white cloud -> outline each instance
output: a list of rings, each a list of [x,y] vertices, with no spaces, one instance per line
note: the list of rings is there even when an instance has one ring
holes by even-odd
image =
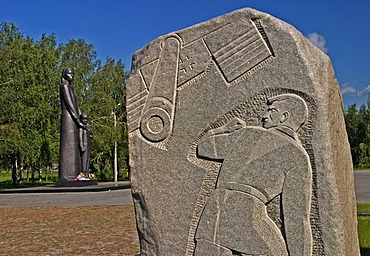
[[[357,94],[357,89],[349,84],[345,83],[347,84],[343,84],[341,88],[341,91],[343,95],[348,94]]]
[[[328,51],[328,48],[326,46],[326,42],[325,38],[321,35],[315,32],[314,33],[310,33],[307,37],[310,42],[311,40],[311,42],[325,53],[329,52]]]
[[[370,85],[369,85],[363,89],[362,90],[358,89],[351,85],[347,83],[346,83],[341,86],[341,92],[343,95],[347,94],[351,94],[349,95],[354,96],[361,97],[370,93]]]
[[[364,94],[369,94],[370,92],[370,85],[369,85],[363,90]]]

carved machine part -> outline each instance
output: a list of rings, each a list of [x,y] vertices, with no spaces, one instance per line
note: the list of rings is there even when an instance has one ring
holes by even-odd
[[[205,34],[200,38],[186,45],[182,45],[182,39],[179,35],[173,34],[163,39],[161,52],[158,59],[146,64],[140,68],[139,73],[142,83],[146,89],[128,100],[128,111],[130,116],[129,133],[140,127],[142,138],[155,143],[162,141],[169,137],[172,131],[175,108],[176,90],[182,90],[192,83],[202,78],[213,68],[217,68],[228,86],[238,83],[266,65],[273,56],[267,37],[259,20],[250,20],[250,24],[244,24],[245,28],[242,32],[227,38],[223,44],[219,45],[213,43],[218,37],[223,36],[225,29],[229,29],[234,24],[225,24]]]
[[[174,36],[169,36],[164,40],[160,57],[155,69],[150,87],[149,92],[141,118],[140,129],[143,138],[151,142],[155,143],[163,141],[169,137],[172,131],[174,115],[177,83],[177,76],[179,61],[179,53],[182,40]]]
[[[161,97],[157,97],[155,98],[151,98],[148,103],[151,107],[147,109],[142,116],[141,121],[141,131],[144,137],[150,141],[154,142],[158,142],[163,140],[168,137],[171,133],[172,123],[171,117],[173,110],[173,106],[171,102],[165,98]]]
[[[144,109],[146,100],[147,100],[148,94],[148,90],[144,90],[132,97],[127,100],[127,113],[129,120],[128,125],[128,129],[129,133],[139,128],[140,121],[143,109]]]

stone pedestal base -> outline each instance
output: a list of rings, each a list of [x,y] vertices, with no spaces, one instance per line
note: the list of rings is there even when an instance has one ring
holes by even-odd
[[[98,181],[96,180],[60,180],[55,183],[55,187],[78,187],[93,186],[98,185]]]

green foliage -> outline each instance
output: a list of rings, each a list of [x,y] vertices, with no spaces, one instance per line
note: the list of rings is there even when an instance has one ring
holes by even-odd
[[[366,255],[370,256],[370,216],[358,216],[358,231],[359,241],[360,245],[361,255]],[[370,204],[366,204],[362,203],[363,204],[357,204],[357,212],[370,212]]]
[[[23,165],[28,166],[33,166],[39,163],[41,145],[48,141],[55,133],[50,125],[50,118],[52,108],[49,97],[53,91],[53,82],[55,75],[50,71],[55,68],[58,61],[58,56],[55,51],[56,41],[54,35],[48,36],[43,35],[39,41],[35,41],[29,37],[25,37],[13,24],[2,23],[0,30],[0,56],[2,68],[0,74],[0,87],[2,103],[3,108],[0,112],[0,122],[1,132],[7,142],[2,148],[1,157],[1,163],[7,166],[14,165],[17,160],[22,161]]]
[[[368,105],[362,105],[358,110],[356,104],[354,104],[348,107],[345,114],[346,127],[349,141],[351,147],[351,151],[353,163],[355,168],[370,168],[370,117],[369,102]]]
[[[368,216],[358,216],[358,232],[360,247],[361,251],[361,255],[370,255],[370,217]]]
[[[120,157],[121,166],[126,166],[127,156],[127,142],[125,110],[125,86],[127,75],[121,62],[107,59],[105,65],[98,60],[93,45],[86,43],[83,39],[71,40],[64,44],[58,44],[54,35],[42,35],[41,39],[35,40],[23,34],[14,24],[6,23],[0,23],[0,94],[1,99],[0,120],[0,167],[12,169],[14,173],[22,168],[27,169],[34,169],[50,167],[54,163],[58,163],[59,153],[59,142],[60,110],[59,87],[61,73],[64,67],[72,67],[75,71],[74,85],[82,110],[89,115],[91,128],[94,136],[92,142],[92,158],[96,171],[103,171],[107,173],[112,173],[115,139]],[[107,180],[111,175],[104,175]]]
[[[83,111],[89,112],[89,118],[93,133],[92,148],[93,166],[99,177],[103,180],[110,178],[109,174],[113,168],[115,142],[117,143],[118,159],[118,165],[121,167],[127,167],[126,162],[128,159],[126,123],[125,94],[125,87],[127,74],[124,70],[124,66],[120,61],[116,62],[108,58],[105,65],[98,65],[98,71],[91,77],[90,86],[85,92],[85,99],[82,107]]]

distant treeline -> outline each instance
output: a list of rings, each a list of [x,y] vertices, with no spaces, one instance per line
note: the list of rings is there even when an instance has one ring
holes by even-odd
[[[74,85],[82,111],[89,115],[89,122],[93,133],[91,161],[92,170],[102,179],[112,176],[115,140],[117,140],[119,168],[127,169],[128,152],[126,122],[125,97],[125,86],[128,75],[122,62],[108,58],[104,61],[98,60],[93,44],[88,44],[82,39],[76,39],[70,40],[66,43],[58,43],[54,34],[50,35],[43,34],[41,38],[37,40],[24,35],[16,25],[9,23],[0,23],[0,168],[13,170],[14,175],[25,169],[31,170],[50,167],[58,163],[59,153],[59,132],[61,112],[59,94],[59,86],[62,70],[66,67],[72,67],[75,71]]]
[[[347,132],[349,141],[351,148],[351,152],[352,156],[353,164],[355,168],[370,168],[370,111],[369,107],[370,105],[370,101],[367,102],[369,103],[361,105],[359,109],[357,108],[356,104],[351,105],[346,109],[345,114],[345,119]]]

